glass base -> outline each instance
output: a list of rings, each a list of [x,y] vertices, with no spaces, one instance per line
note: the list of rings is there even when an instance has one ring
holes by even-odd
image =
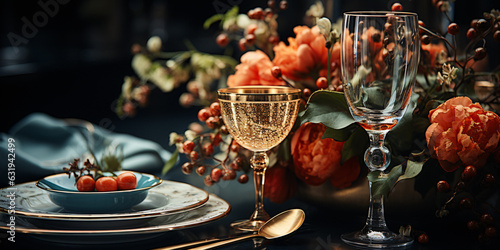
[[[390,231],[369,231],[367,232],[360,231],[341,235],[341,239],[346,243],[353,246],[362,247],[378,248],[382,248],[403,247],[411,245],[413,243],[413,239],[409,237],[405,237]]]
[[[232,227],[237,230],[246,231],[250,231],[257,232],[266,221],[254,220],[244,220],[242,221],[237,221],[232,223],[231,226]]]

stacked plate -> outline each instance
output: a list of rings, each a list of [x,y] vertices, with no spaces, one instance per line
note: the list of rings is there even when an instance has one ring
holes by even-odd
[[[142,240],[162,232],[177,230],[200,225],[219,219],[227,215],[230,210],[230,205],[222,199],[203,190],[185,183],[164,180],[161,184],[149,191],[145,200],[128,210],[112,213],[79,213],[68,211],[51,202],[48,192],[37,187],[34,182],[25,183],[6,188],[0,190],[0,211],[3,221],[9,221],[11,215],[15,215],[15,231],[25,233],[35,237],[54,242],[83,244],[88,242],[91,237],[93,244],[100,240],[104,242],[121,242]],[[4,223],[0,229],[9,231],[9,227]],[[15,207],[11,203],[11,199],[15,199]]]

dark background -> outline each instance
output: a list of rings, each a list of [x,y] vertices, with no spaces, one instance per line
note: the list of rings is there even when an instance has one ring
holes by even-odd
[[[46,3],[58,3],[58,9],[22,46],[13,47],[8,37],[8,33],[22,35],[23,17],[31,21],[44,9],[35,1],[2,0],[0,4],[0,109],[1,115],[0,132],[7,132],[10,127],[22,118],[33,112],[43,112],[56,117],[64,118],[71,117],[85,119],[98,124],[102,123],[104,118],[114,121],[122,121],[113,113],[113,104],[119,96],[124,75],[135,75],[130,65],[132,56],[130,50],[132,44],[137,43],[144,45],[150,36],[157,35],[163,38],[163,50],[168,51],[186,50],[185,41],[189,41],[200,51],[211,53],[223,54],[224,50],[217,46],[215,40],[218,30],[217,24],[205,31],[201,25],[209,17],[230,7],[231,3],[239,3],[241,14],[257,6],[266,7],[267,0],[256,1],[240,0],[174,1],[108,0],[67,1],[45,0],[40,1]],[[169,93],[162,93],[158,90],[153,91],[148,108],[140,110],[134,120],[162,118],[167,120],[179,113],[185,115],[197,113],[197,108],[183,109],[178,103],[178,97],[184,90],[184,86]],[[481,17],[483,12],[499,7],[497,1],[456,1],[453,15],[462,28],[460,36],[465,37],[465,32],[471,19]],[[303,24],[303,17],[306,10],[314,1],[289,1],[289,8],[285,11],[280,12],[278,19],[281,40],[293,35],[292,27]],[[335,20],[346,10],[389,10],[394,0],[384,1],[332,0],[334,7],[326,10],[328,15]],[[432,5],[430,0],[407,0],[401,1],[406,11],[415,11],[430,29],[439,30],[441,16]],[[235,46],[234,58],[239,59],[241,53]],[[492,41],[489,46],[499,46]],[[193,115],[193,122],[197,118]]]

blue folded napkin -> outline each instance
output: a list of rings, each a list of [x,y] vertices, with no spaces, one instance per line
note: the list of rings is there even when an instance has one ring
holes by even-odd
[[[104,153],[109,152],[110,146],[118,149],[122,148],[124,158],[122,163],[123,169],[142,172],[155,173],[161,172],[164,162],[170,159],[171,153],[162,148],[159,144],[129,135],[115,133],[85,121],[72,119],[63,120],[54,118],[42,113],[35,113],[26,117],[11,128],[8,134],[1,133],[0,138],[0,154],[5,164],[1,164],[0,187],[9,186],[9,176],[15,175],[14,183],[18,184],[23,182],[36,180],[51,174],[63,172],[63,167],[68,167],[68,163],[79,157],[82,163],[88,158],[93,159],[88,149],[89,144],[96,157],[100,160]],[[13,162],[16,168],[9,168],[9,156],[12,152],[16,153]],[[10,137],[15,141],[9,146]]]

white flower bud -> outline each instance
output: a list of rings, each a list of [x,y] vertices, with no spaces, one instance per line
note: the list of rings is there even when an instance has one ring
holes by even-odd
[[[147,43],[147,47],[149,51],[154,53],[156,52],[160,52],[162,46],[162,42],[161,38],[157,36],[154,36],[150,38]]]
[[[329,38],[331,30],[331,23],[329,19],[325,17],[323,17],[317,21],[317,25],[319,28],[320,29],[320,33],[325,36],[325,38]],[[328,40],[330,39],[326,39]]]

